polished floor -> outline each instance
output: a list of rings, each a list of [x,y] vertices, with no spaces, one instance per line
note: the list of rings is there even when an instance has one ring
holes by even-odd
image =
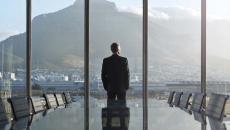
[[[149,130],[200,130],[202,125],[198,122],[196,122],[192,116],[183,111],[178,108],[172,108],[168,107],[166,101],[161,101],[153,99],[149,99]],[[61,130],[65,129],[72,130],[83,130],[84,126],[84,117],[83,119],[84,114],[83,103],[79,102],[74,104],[71,108],[67,108],[66,110],[58,110],[54,112],[49,113],[47,116],[42,119],[36,121],[32,124],[31,129],[34,130],[40,130],[41,128],[44,130]],[[142,130],[142,99],[136,99],[134,100],[128,100],[128,106],[130,109],[130,119],[129,130]],[[92,99],[91,105],[90,124],[90,130],[102,130],[101,119],[101,110],[105,105],[105,100],[100,100]],[[82,101],[84,100],[79,100]]]

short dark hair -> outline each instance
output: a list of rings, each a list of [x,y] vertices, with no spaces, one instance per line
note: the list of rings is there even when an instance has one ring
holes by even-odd
[[[114,54],[115,53],[119,51],[118,46],[119,48],[119,44],[115,42],[111,44],[111,50]]]

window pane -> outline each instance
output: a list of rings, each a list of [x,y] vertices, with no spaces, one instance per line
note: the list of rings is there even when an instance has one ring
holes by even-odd
[[[178,108],[170,108],[166,102],[169,92],[172,91],[188,93],[201,92],[200,78],[201,79],[200,71],[201,64],[200,60],[201,42],[201,32],[200,30],[201,26],[200,0],[149,0],[149,70],[149,129],[159,129],[182,130],[200,130],[200,123],[196,122],[192,116]]]
[[[25,60],[26,54],[26,36],[25,32],[26,28],[26,5],[25,1],[21,1],[13,0],[10,1],[6,0],[2,0],[0,6],[0,15],[1,19],[0,28],[0,68],[0,99],[3,99],[7,113],[11,113],[10,105],[7,102],[7,98],[17,96],[26,96],[25,76],[26,76]]]
[[[230,2],[226,0],[224,0],[221,2],[217,3],[216,1],[212,0],[211,0],[207,2],[207,78],[208,82],[207,83],[207,93],[215,92],[216,93],[227,93],[230,91],[228,87],[229,85],[230,74],[227,72],[230,70],[229,61],[229,55],[230,57],[229,48],[230,50],[229,42],[230,40],[228,35],[228,31],[230,31],[230,26],[229,15],[230,9],[226,6]]]
[[[130,87],[127,93],[127,106],[130,110],[130,114],[129,127],[130,130],[140,130],[144,127],[142,125],[143,120],[142,107],[142,44],[142,0],[138,0],[134,1],[126,0],[119,1],[115,0],[105,1],[107,0],[92,0],[90,4],[90,72],[91,86],[90,109],[91,107],[90,116],[90,130],[102,130],[102,125],[101,112],[103,108],[107,106],[107,93],[104,89],[101,79],[101,74],[103,58],[112,56],[112,53],[110,49],[110,45],[114,42],[120,43],[121,51],[120,56],[127,57],[129,66],[130,76]],[[124,79],[125,81],[126,70],[120,71],[119,67],[122,63],[126,63],[126,59],[120,60],[123,58],[119,58],[116,64],[114,59],[105,64],[109,69],[105,67],[106,73],[105,75],[114,75],[107,79],[108,81],[108,89],[111,93],[115,91],[111,88],[115,88],[115,84],[120,83],[117,79]],[[116,111],[121,111],[125,112],[125,109],[120,109]],[[125,75],[120,75],[121,72],[125,72]],[[116,85],[117,90],[121,85]],[[113,118],[116,123],[117,118]],[[125,84],[123,87],[127,87]]]
[[[49,115],[50,120],[47,121],[47,117],[37,123],[34,123],[32,129],[36,129],[40,130],[42,129],[69,130],[73,130],[77,129],[82,130],[84,129],[84,63],[84,0],[47,0],[33,0],[33,7],[32,12],[33,16],[32,25],[32,65],[33,97],[42,96],[43,93],[48,94],[63,94],[63,92],[69,92],[73,101],[74,101],[69,108],[64,109],[60,110],[56,110]]]
[[[230,55],[229,51],[230,47],[229,45],[230,37],[229,39],[230,25],[230,21],[229,16],[230,10],[228,6],[230,2],[230,1],[226,0],[222,0],[221,2],[218,2],[214,0],[211,0],[207,1],[207,94],[209,97],[211,93],[229,94],[230,90],[229,85],[230,87],[230,73],[229,75],[230,67]],[[227,106],[226,104],[226,113],[229,113],[229,101]],[[208,130],[210,130],[210,125],[208,125]],[[209,98],[206,99],[209,100]]]

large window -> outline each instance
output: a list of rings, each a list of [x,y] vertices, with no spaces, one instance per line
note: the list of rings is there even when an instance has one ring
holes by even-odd
[[[120,1],[112,0],[108,1],[104,0],[92,0],[90,4],[90,80],[90,93],[91,91],[90,100],[90,130],[102,130],[101,121],[101,114],[102,108],[107,106],[106,97],[107,99],[107,94],[103,87],[101,79],[101,73],[103,58],[109,57],[113,54],[110,49],[110,45],[114,42],[120,43],[121,49],[121,56],[127,57],[130,71],[130,87],[127,93],[127,105],[130,109],[130,119],[129,130],[140,130],[144,127],[142,125],[143,120],[142,107],[142,46],[142,0],[130,1],[126,0]]]
[[[229,35],[230,29],[230,21],[229,16],[230,10],[227,5],[230,3],[228,0],[222,0],[221,2],[217,2],[214,0],[210,0],[208,1],[207,2],[207,52],[207,93],[208,97],[211,93],[216,93],[225,94],[229,95],[230,89],[230,57],[229,49],[230,49],[229,43],[230,41]],[[229,105],[228,105],[226,110],[230,109],[229,108]],[[208,124],[208,129],[210,129],[209,126]]]
[[[149,129],[155,129],[186,130],[200,130],[200,124],[194,121],[193,117],[176,109],[169,109],[168,105],[165,102],[168,96],[169,91],[185,92],[192,93],[201,91],[201,87],[200,83],[201,77],[201,69],[200,71],[201,63],[201,17],[200,0],[149,0],[149,57],[149,75],[148,79],[149,95],[149,123]]]
[[[212,92],[223,93],[229,93],[230,91],[229,87],[230,73],[229,74],[230,66],[230,55],[229,50],[230,48],[229,43],[230,39],[229,37],[230,25],[229,16],[230,10],[227,6],[229,3],[229,1],[225,0],[222,1],[217,3],[213,0],[211,0],[207,2],[207,93],[209,94]]]
[[[26,3],[25,1],[21,1],[13,0],[14,1],[3,0],[2,2],[1,0],[0,10],[1,8],[0,15],[1,19],[0,30],[0,68],[0,99],[4,102],[7,113],[11,113],[10,109],[11,110],[8,103],[7,102],[7,98],[15,96],[26,96],[25,77],[26,71],[25,67],[26,59],[25,60],[26,54],[26,34],[24,33],[26,29]]]
[[[49,94],[58,93],[69,92],[74,102],[75,102],[73,106],[76,109],[71,109],[68,111],[72,117],[68,117],[64,116],[60,113],[55,120],[47,122],[47,129],[63,130],[66,129],[75,129],[84,130],[84,59],[84,0],[76,0],[78,1],[70,0],[63,0],[59,1],[53,0],[45,1],[37,0],[33,0],[33,6],[32,12],[33,16],[32,21],[32,96],[40,96],[44,93]],[[73,118],[70,123],[64,122],[65,118]],[[75,126],[74,128],[70,128],[70,126]],[[36,128],[42,128],[37,126]],[[43,124],[37,124],[40,125],[45,125]]]

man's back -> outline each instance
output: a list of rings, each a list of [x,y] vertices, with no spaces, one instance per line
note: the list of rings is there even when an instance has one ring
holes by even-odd
[[[107,91],[112,92],[125,92],[129,87],[129,73],[128,62],[127,58],[119,56],[115,54],[111,56],[107,58],[106,57],[103,61],[102,72],[102,79],[104,87]]]

